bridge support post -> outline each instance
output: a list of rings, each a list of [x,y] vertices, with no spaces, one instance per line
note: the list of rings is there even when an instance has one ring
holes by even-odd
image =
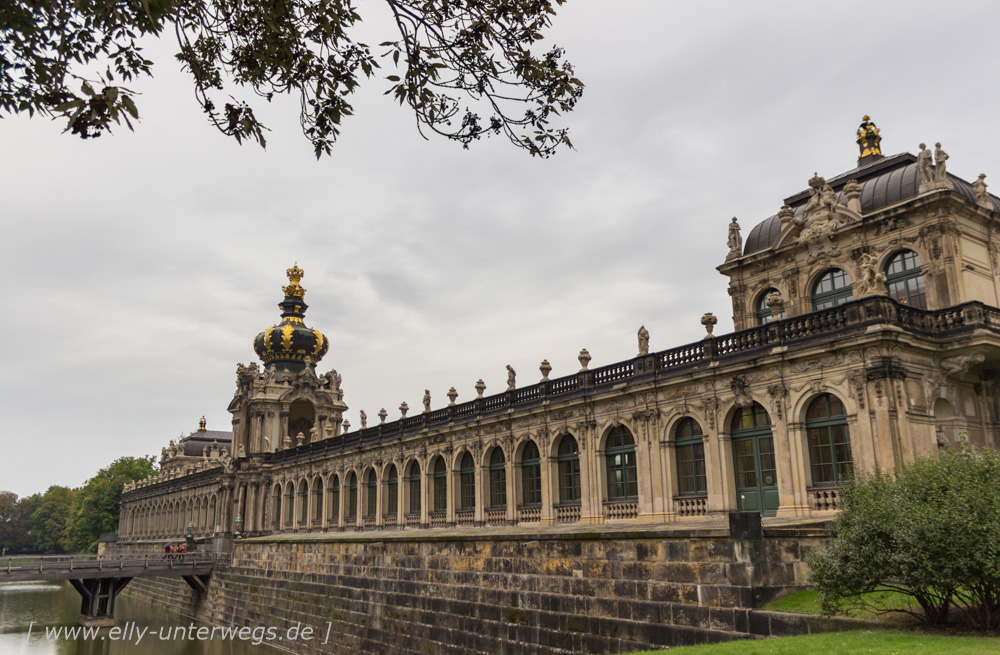
[[[98,627],[111,627],[115,626],[114,611],[115,600],[119,592],[131,581],[132,577],[79,579],[70,579],[70,582],[82,597],[81,610],[79,621],[80,625]]]

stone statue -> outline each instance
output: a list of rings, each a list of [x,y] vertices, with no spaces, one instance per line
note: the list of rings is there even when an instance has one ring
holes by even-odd
[[[332,390],[340,390],[341,387],[342,377],[334,368],[323,375],[323,387]]]
[[[367,416],[363,409],[360,412],[360,420],[361,428],[362,430],[367,428]]]
[[[314,443],[318,441],[318,437],[319,431],[315,423],[309,430],[309,439],[310,443]]]
[[[270,385],[274,383],[276,373],[276,369],[272,366],[269,366],[265,368],[263,375],[263,383],[265,387]]]
[[[877,269],[877,257],[870,253],[862,253],[859,259],[859,267],[861,275],[858,284],[858,293],[859,297],[863,297],[882,293],[886,279],[886,275]]]
[[[919,146],[920,150],[917,156],[917,167],[921,185],[928,184],[932,181],[933,175],[933,168],[932,153],[926,149],[926,144],[922,143]]]
[[[975,182],[971,185],[974,192],[977,203],[982,206],[990,207],[991,204],[985,181],[986,174],[980,174]]]
[[[943,182],[947,180],[946,163],[948,156],[946,152],[941,147],[941,143],[939,142],[935,144],[934,159],[935,159],[934,178],[935,182]]]
[[[638,355],[643,356],[648,355],[649,349],[649,331],[642,325],[638,331],[638,342],[639,350]]]
[[[168,448],[165,447],[161,448],[161,456],[160,460],[162,464],[167,458],[167,449]]]
[[[423,399],[424,413],[427,413],[431,411],[431,396],[429,390],[425,388],[425,393]]]
[[[516,372],[509,363],[506,367],[508,373],[507,376],[507,390],[510,391],[514,390],[516,386]]]
[[[263,451],[266,452],[271,452],[271,446],[270,439],[268,436],[264,436],[263,439]]]
[[[243,458],[247,456],[245,445],[242,443],[239,444],[238,452],[238,456],[239,458]]]
[[[743,240],[740,231],[740,226],[736,217],[733,217],[729,225],[728,238],[727,242],[730,251],[730,255],[738,256],[742,254],[742,250]]]

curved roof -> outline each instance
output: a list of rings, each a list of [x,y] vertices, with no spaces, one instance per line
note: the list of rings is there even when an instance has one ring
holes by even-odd
[[[187,456],[202,457],[204,448],[211,445],[213,441],[217,441],[220,448],[225,447],[230,450],[232,442],[232,432],[200,429],[181,439],[178,445],[183,446],[183,454]]]
[[[836,202],[846,206],[847,201],[842,192],[842,188],[850,179],[857,179],[862,186],[861,203],[862,213],[867,214],[912,198],[918,195],[919,177],[915,156],[906,153],[886,158],[867,166],[854,169],[827,181],[837,192]],[[780,221],[776,214],[767,218],[752,229],[745,242],[743,255],[747,255],[769,248],[776,242],[781,231]],[[948,178],[953,182],[954,190],[975,205],[976,199],[971,184],[949,173]],[[804,191],[784,200],[793,209],[796,217],[802,217],[809,191]],[[1000,198],[990,195],[995,211],[1000,211]]]

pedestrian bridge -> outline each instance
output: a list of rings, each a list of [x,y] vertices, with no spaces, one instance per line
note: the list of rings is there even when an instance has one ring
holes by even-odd
[[[199,596],[206,591],[209,578],[214,567],[229,562],[229,554],[213,553],[187,553],[146,555],[127,554],[119,555],[78,555],[10,557],[0,563],[0,582],[49,581],[68,580],[82,596],[80,623],[84,625],[114,626],[114,601],[118,594],[133,578],[157,576],[182,577]]]

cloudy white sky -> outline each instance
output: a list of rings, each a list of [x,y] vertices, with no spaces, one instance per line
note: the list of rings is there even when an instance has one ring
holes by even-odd
[[[951,171],[969,181],[984,171],[1000,186],[996,27],[1000,2],[704,2],[569,0],[557,17],[550,41],[565,47],[587,89],[569,123],[577,149],[538,161],[497,139],[470,148],[419,137],[409,115],[383,95],[387,82],[369,81],[332,157],[317,162],[299,132],[295,103],[277,102],[262,114],[272,130],[267,151],[229,141],[206,124],[168,42],[151,46],[156,77],[140,83],[142,121],[137,130],[85,143],[61,132],[61,124],[16,117],[0,122],[0,195],[3,199],[0,297],[5,327],[0,344],[0,487],[25,496],[54,484],[77,485],[118,456],[158,453],[167,440],[194,429],[203,413],[211,429],[228,429],[235,365],[256,360],[251,339],[277,320],[285,269],[297,262],[306,271],[307,324],[328,334],[332,348],[319,367],[342,373],[350,422],[385,407],[396,418],[401,400],[418,409],[426,387],[438,408],[453,384],[468,401],[480,376],[492,392],[503,390],[509,362],[523,385],[538,380],[538,362],[547,357],[556,376],[575,372],[579,348],[588,347],[595,367],[634,356],[638,326],[646,324],[655,351],[697,340],[704,334],[698,318],[708,310],[720,316],[719,334],[733,329],[725,279],[714,270],[726,254],[726,224],[735,214],[747,232],[818,172],[829,177],[853,167],[857,154],[853,131],[867,112],[882,130],[884,153],[915,152],[920,142],[943,141]],[[359,3],[369,29],[378,33],[380,2]]]

